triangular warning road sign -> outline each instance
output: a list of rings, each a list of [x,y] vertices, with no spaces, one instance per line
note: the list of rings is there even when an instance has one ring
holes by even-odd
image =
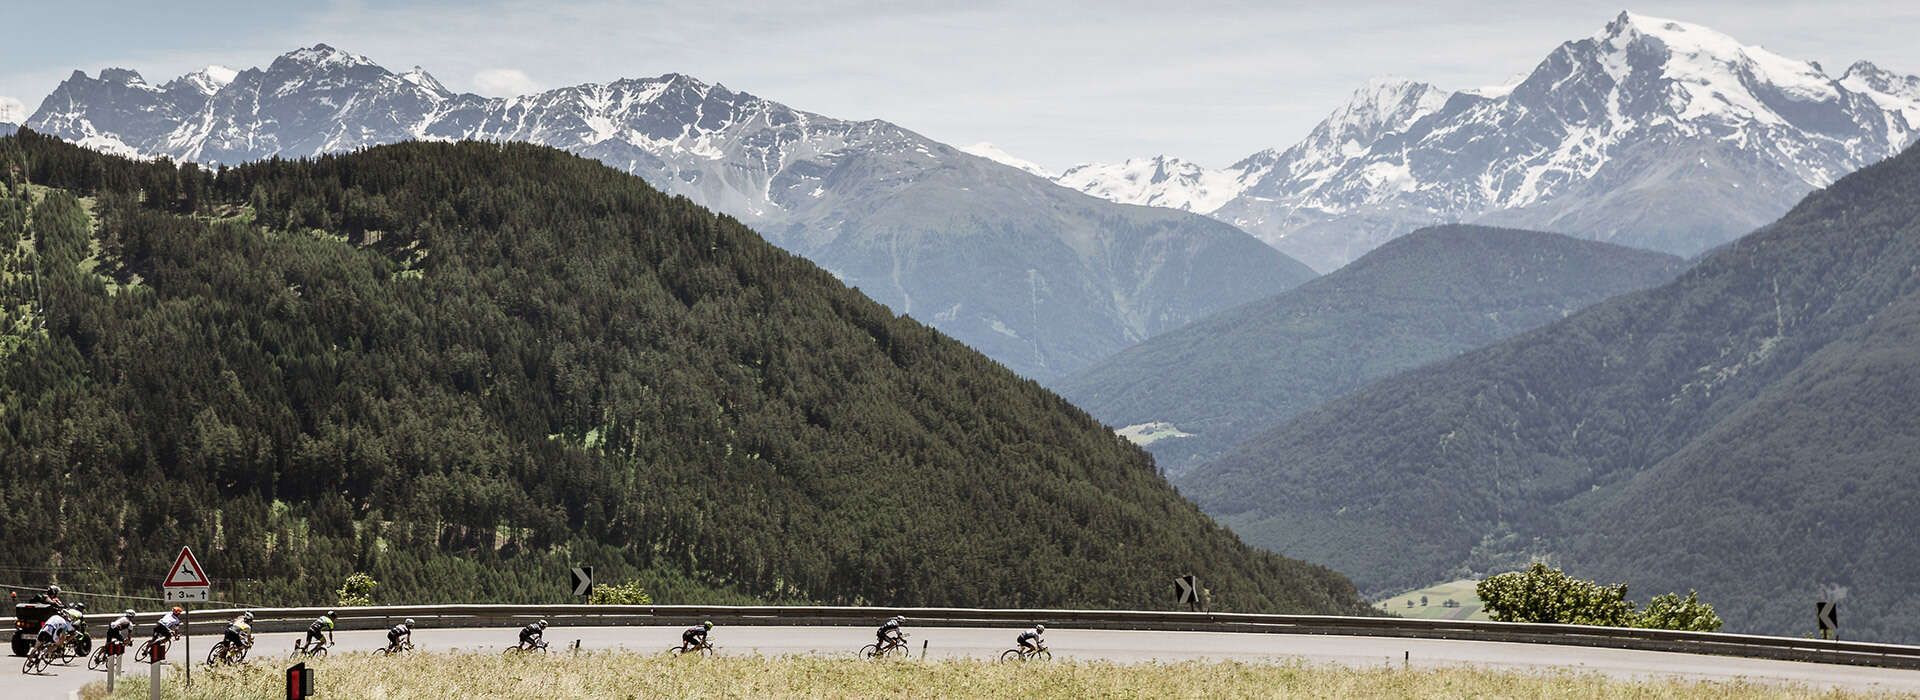
[[[189,547],[183,547],[168,574],[162,583],[163,587],[204,587],[211,585],[200,564],[192,553]]]

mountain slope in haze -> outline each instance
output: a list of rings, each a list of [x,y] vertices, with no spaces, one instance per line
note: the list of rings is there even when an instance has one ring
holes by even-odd
[[[1181,480],[1184,490],[1254,543],[1329,564],[1373,591],[1504,569],[1533,556],[1551,555],[1580,575],[1627,582],[1643,593],[1694,588],[1722,609],[1731,629],[1783,633],[1804,632],[1807,602],[1835,588],[1848,590],[1850,637],[1912,641],[1920,603],[1920,513],[1910,449],[1920,430],[1913,347],[1920,278],[1920,150],[1912,150],[1815,192],[1779,221],[1711,254],[1668,285],[1604,302],[1566,320],[1445,362],[1397,375],[1295,418]]]
[[[1238,189],[1218,207],[1192,209],[1235,224],[1320,271],[1330,271],[1398,235],[1435,223],[1470,222],[1556,232],[1692,257],[1773,220],[1808,192],[1899,151],[1920,135],[1920,81],[1861,61],[1836,79],[1816,64],[1790,59],[1697,25],[1624,12],[1592,36],[1564,43],[1512,86],[1452,93],[1408,80],[1373,80],[1292,148],[1262,151],[1212,175]],[[1099,182],[1074,184],[1077,189],[1104,194],[1142,191]]]
[[[1216,311],[1281,291],[1311,277],[1312,271],[1231,226],[1199,216],[1121,206],[1059,187],[1044,178],[964,152],[885,121],[849,121],[818,115],[679,74],[560,88],[533,95],[496,99],[451,92],[421,68],[395,74],[364,57],[321,45],[284,54],[265,68],[204,71],[152,87],[133,71],[110,68],[94,78],[78,71],[45,99],[27,126],[101,150],[126,155],[225,164],[332,153],[407,140],[521,141],[561,148],[642,177],[654,186],[739,218],[776,244],[805,256],[892,309],[924,320],[1031,378],[1058,377],[1160,332]]]
[[[1456,225],[1425,229],[1391,242],[1335,272],[1271,298],[1231,309],[1152,339],[1058,383],[1055,390],[1102,421],[1121,426],[1163,422],[1190,436],[1156,440],[1147,446],[1162,469],[1176,476],[1294,415],[1395,372],[1436,361],[1560,319],[1578,309],[1619,294],[1664,283],[1678,273],[1683,263],[1677,257],[1544,233]]]
[[[1143,455],[1071,405],[940,333],[890,312],[739,224],[592,161],[528,144],[404,144],[311,161],[268,161],[222,171],[114,159],[25,131],[0,143],[0,173],[16,173],[0,198],[0,232],[30,239],[35,256],[10,246],[3,281],[7,320],[0,350],[0,463],[45,487],[0,493],[0,530],[44,534],[8,544],[0,562],[34,581],[56,564],[72,588],[116,590],[133,584],[113,572],[159,570],[168,547],[187,542],[258,601],[318,601],[350,571],[373,572],[387,600],[563,601],[566,566],[593,563],[608,581],[639,575],[664,594],[914,605],[1166,607],[1166,578],[1191,570],[1208,579],[1219,605],[1238,609],[1363,611],[1350,583],[1326,570],[1248,548],[1174,492]]]

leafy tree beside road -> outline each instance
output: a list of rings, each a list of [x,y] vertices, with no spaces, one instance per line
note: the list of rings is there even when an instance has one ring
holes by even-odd
[[[1698,600],[1697,593],[1691,591],[1683,598],[1675,593],[1653,597],[1645,611],[1637,611],[1634,603],[1627,599],[1627,585],[1621,584],[1605,585],[1573,577],[1558,569],[1536,561],[1525,571],[1500,574],[1482,581],[1475,587],[1488,615],[1496,621],[1549,623],[1701,631],[1717,631],[1723,623],[1711,605]]]

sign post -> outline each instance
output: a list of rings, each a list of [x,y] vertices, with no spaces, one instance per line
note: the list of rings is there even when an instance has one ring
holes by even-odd
[[[185,646],[185,660],[182,664],[185,674],[185,682],[190,688],[191,682],[192,652],[191,648],[190,619],[184,604],[190,602],[204,602],[209,600],[210,582],[204,570],[191,551],[190,547],[183,546],[162,583],[165,601],[182,604],[181,632]]]
[[[578,566],[571,569],[572,579],[571,586],[574,595],[590,599],[594,583],[592,566]]]
[[[1837,640],[1837,602],[1830,602],[1822,601],[1816,603],[1816,612],[1817,622],[1822,639]]]

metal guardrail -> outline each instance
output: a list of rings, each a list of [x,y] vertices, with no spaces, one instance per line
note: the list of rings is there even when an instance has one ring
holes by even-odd
[[[1037,623],[1060,628],[1362,636],[1544,644],[1756,658],[1920,670],[1920,646],[1822,640],[1769,636],[1553,624],[1407,619],[1398,618],[1157,611],[793,606],[576,605],[423,605],[338,608],[340,629],[380,629],[404,618],[415,618],[423,628],[515,627],[544,617],[558,626],[634,626],[691,624],[707,618],[726,625],[874,626],[891,615],[906,615],[914,626],[1025,626]],[[255,629],[265,632],[300,630],[329,608],[253,608]],[[236,616],[240,609],[191,610],[196,626]],[[149,627],[159,614],[140,614],[135,622]],[[103,624],[111,615],[101,613],[89,617],[90,625]],[[0,618],[11,629],[12,618]]]

